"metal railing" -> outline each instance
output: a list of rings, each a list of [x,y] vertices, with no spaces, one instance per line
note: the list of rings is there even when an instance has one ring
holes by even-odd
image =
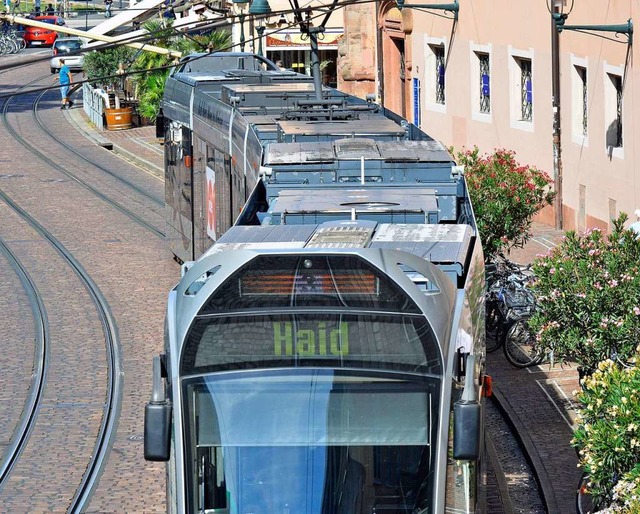
[[[95,89],[88,83],[83,83],[83,102],[84,110],[92,123],[100,130],[104,130],[103,116],[105,107],[104,98],[105,94],[103,90]]]

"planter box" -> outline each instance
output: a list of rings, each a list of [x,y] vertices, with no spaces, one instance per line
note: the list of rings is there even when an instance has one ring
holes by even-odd
[[[132,107],[117,108],[104,109],[104,114],[105,114],[107,130],[122,130],[131,128],[132,124]]]

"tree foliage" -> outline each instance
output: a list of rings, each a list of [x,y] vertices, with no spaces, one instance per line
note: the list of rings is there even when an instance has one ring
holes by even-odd
[[[118,86],[121,79],[116,74],[120,62],[125,63],[132,59],[136,51],[132,48],[124,46],[118,46],[110,48],[92,51],[86,54],[84,58],[84,70],[90,83],[105,89],[114,88]]]
[[[141,52],[131,65],[131,70],[144,73],[136,73],[131,76],[135,86],[136,96],[139,100],[139,113],[154,122],[159,113],[161,102],[164,92],[164,87],[172,61],[168,56],[149,52]],[[231,34],[227,31],[214,31],[204,34],[189,36],[176,32],[171,26],[172,20],[153,20],[145,23],[144,27],[150,35],[155,37],[149,44],[169,49],[179,51],[184,55],[194,52],[224,50],[231,45]]]
[[[638,513],[640,505],[640,370],[633,357],[629,365],[622,365],[609,359],[601,362],[594,373],[582,381],[583,389],[576,395],[582,406],[578,413],[577,422],[578,428],[574,433],[572,443],[578,450],[581,464],[589,474],[589,491],[599,507],[608,506],[605,512]]]
[[[502,149],[495,150],[493,154],[480,155],[478,147],[471,150],[451,151],[456,157],[458,164],[465,166],[465,174],[485,256],[489,260],[498,253],[508,252],[510,248],[523,246],[530,236],[529,232],[534,215],[545,206],[551,204],[555,195],[550,189],[551,180],[546,173],[528,165],[520,165],[515,158],[515,152]]]
[[[563,241],[546,256],[539,257],[533,262],[536,280],[532,286],[539,306],[529,325],[537,335],[537,343],[559,360],[575,361],[587,372],[596,368],[600,362],[613,356],[622,359],[630,358],[640,340],[640,240],[633,231],[623,229],[627,215],[622,213],[616,220],[612,220],[613,230],[608,236],[598,229],[593,229],[580,236],[573,231],[567,232]]]
[[[90,82],[105,89],[116,89],[121,87],[122,77],[117,75],[118,67],[122,63],[129,81],[133,83],[135,96],[139,101],[138,110],[142,116],[154,121],[159,112],[165,84],[170,68],[174,63],[170,57],[157,53],[134,49],[124,46],[116,46],[111,48],[93,51],[86,55],[84,63],[85,71]],[[143,27],[152,38],[148,44],[181,52],[185,55],[194,52],[226,50],[231,45],[231,34],[227,31],[216,31],[195,35],[187,35],[172,28],[172,19],[161,19],[147,21]]]

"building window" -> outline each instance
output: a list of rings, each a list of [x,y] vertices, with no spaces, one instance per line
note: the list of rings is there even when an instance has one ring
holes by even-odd
[[[490,95],[490,71],[489,54],[477,53],[479,69],[479,111],[487,114],[491,112]]]
[[[432,49],[435,59],[435,102],[442,105],[445,105],[445,70],[446,68],[444,46],[433,46]]]
[[[616,123],[617,127],[616,136],[616,147],[623,147],[622,120],[622,78],[619,76],[611,76],[611,79],[614,85],[616,96]]]
[[[533,102],[532,79],[532,64],[530,59],[516,58],[517,64],[520,71],[520,104],[521,108],[520,115],[520,121],[529,121],[529,122],[533,120]]]
[[[586,60],[572,57],[573,66],[572,70],[571,83],[572,109],[571,113],[572,127],[572,133],[575,137],[574,142],[581,144],[586,144],[586,139],[588,135],[588,76],[586,64]]]
[[[605,82],[605,92],[606,96],[605,103],[606,114],[605,118],[606,126],[606,144],[609,150],[623,147],[623,126],[622,122],[623,106],[623,84],[622,75],[611,73],[606,73]]]
[[[422,67],[424,75],[423,82],[423,91],[426,102],[426,108],[430,111],[444,113],[446,112],[446,54],[446,41],[440,38],[425,38],[425,59]]]
[[[582,117],[582,135],[587,136],[588,128],[588,107],[587,84],[587,72],[586,68],[582,67],[576,67],[577,73],[582,86],[581,89],[581,103],[582,107],[581,111]]]

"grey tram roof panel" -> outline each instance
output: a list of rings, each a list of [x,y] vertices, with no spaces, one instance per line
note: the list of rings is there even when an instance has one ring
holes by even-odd
[[[246,243],[304,243],[310,238],[316,228],[314,225],[268,226],[236,226],[232,227],[219,239],[217,244]]]
[[[223,86],[221,90],[221,99],[226,103],[231,103],[232,96],[239,100],[238,107],[242,109],[252,107],[257,107],[270,108],[279,107],[284,103],[289,103],[293,104],[296,100],[315,100],[315,94],[314,83],[302,81],[296,81],[273,83],[265,81],[264,83],[255,83],[251,84],[243,83],[235,83]],[[347,98],[345,94],[337,90],[325,89],[324,96],[331,99]]]
[[[411,188],[411,194],[407,195],[406,190],[397,190],[389,188],[361,189],[351,187],[347,189],[331,189],[281,190],[273,205],[273,210],[277,209],[283,212],[324,212],[357,208],[364,210],[385,210],[389,209],[421,211],[427,212],[437,210],[437,202],[434,189],[419,187]]]
[[[362,188],[346,187],[327,189],[323,188],[287,189],[281,190],[276,198],[271,202],[268,214],[265,218],[265,223],[277,225],[312,225],[333,220],[366,220],[379,222],[414,223],[438,222],[438,204],[434,189],[421,187],[411,189],[411,195],[406,195],[407,189],[401,190],[394,188]]]
[[[403,141],[401,145],[396,142],[384,141],[377,142],[380,154],[385,161],[418,161],[441,162],[453,163],[453,159],[442,143],[435,141],[414,141],[409,140]]]
[[[461,276],[472,244],[473,229],[468,225],[442,224],[380,224],[370,221],[333,221],[320,224],[287,226],[281,225],[267,226],[233,227],[210,248],[207,253],[216,253],[223,250],[243,248],[266,249],[310,248],[321,249],[385,248],[399,250],[419,256],[440,266],[444,270]]]
[[[273,94],[277,95],[303,93],[311,93],[315,96],[314,84],[311,82],[287,83],[286,86],[282,84],[230,84],[228,88],[237,94],[253,94],[257,93],[266,94]],[[343,93],[335,92],[341,96],[345,96]],[[325,88],[322,89],[325,91],[330,91]]]
[[[405,137],[406,133],[405,129],[393,121],[382,116],[377,116],[363,119],[343,121],[344,120],[324,121],[315,121],[283,120],[279,121],[279,126],[283,134],[290,137],[303,136],[318,136],[318,135],[351,137],[356,136],[360,137],[373,136],[388,136]]]
[[[380,224],[372,239],[371,247],[403,250],[435,263],[453,265],[459,276],[463,274],[464,266],[470,247],[473,234],[473,230],[470,225],[448,224],[424,225]]]
[[[409,141],[405,140],[392,142],[375,141],[371,139],[363,138],[350,139],[346,138],[332,141],[324,141],[315,143],[307,142],[270,144],[265,150],[264,161],[267,166],[298,164],[313,162],[329,162],[342,159],[358,159],[362,156],[369,160],[374,159],[390,162],[428,162],[453,164],[451,157],[442,144],[435,141]]]

